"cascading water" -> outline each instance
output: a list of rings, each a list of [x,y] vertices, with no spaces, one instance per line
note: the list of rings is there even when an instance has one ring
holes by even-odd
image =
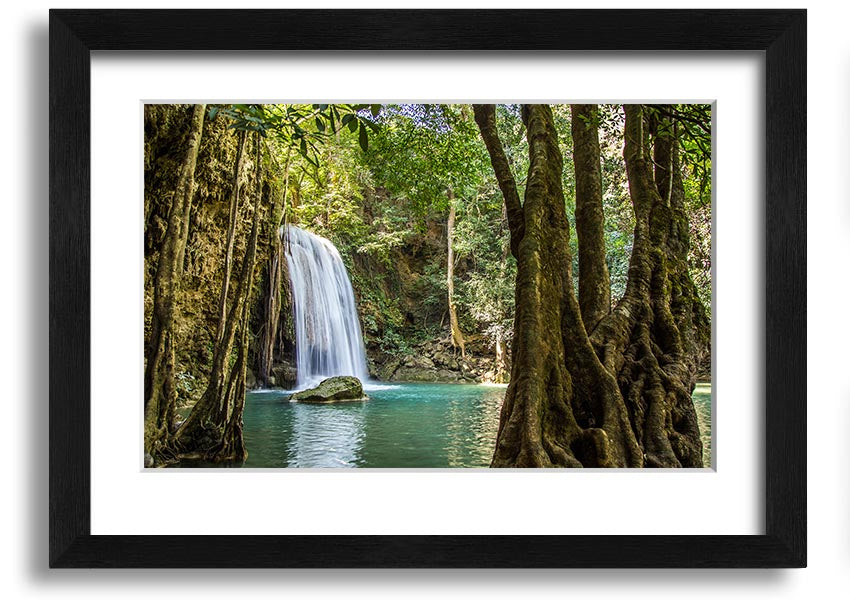
[[[364,346],[352,287],[339,252],[329,240],[289,224],[281,233],[285,235],[286,256],[292,292],[296,342],[296,388],[301,389],[315,385],[325,378],[340,375],[353,375],[365,383],[368,378]]]

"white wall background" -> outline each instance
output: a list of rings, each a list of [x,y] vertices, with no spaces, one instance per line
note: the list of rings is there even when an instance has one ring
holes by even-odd
[[[596,597],[709,598],[725,597],[794,598],[806,595],[841,596],[850,582],[847,566],[850,558],[850,473],[844,435],[850,423],[850,382],[845,378],[844,349],[850,326],[832,315],[848,296],[848,282],[842,278],[850,244],[850,205],[842,177],[850,163],[850,118],[845,107],[850,98],[850,37],[845,33],[849,10],[834,2],[748,2],[749,8],[804,7],[809,8],[809,197],[810,349],[817,349],[809,361],[809,569],[782,571],[321,571],[50,571],[46,570],[47,510],[47,213],[47,64],[47,10],[51,7],[78,7],[77,2],[31,0],[6,4],[2,26],[5,92],[3,132],[13,132],[2,145],[4,171],[10,176],[5,185],[3,308],[5,337],[1,352],[5,384],[4,445],[8,474],[4,479],[2,499],[2,593],[9,598],[177,598],[264,597],[429,598],[436,597],[505,598],[579,595]],[[732,2],[512,2],[508,1],[370,2],[206,2],[147,2],[144,7],[432,7],[715,7],[741,7]],[[139,3],[87,2],[84,7],[139,7]]]

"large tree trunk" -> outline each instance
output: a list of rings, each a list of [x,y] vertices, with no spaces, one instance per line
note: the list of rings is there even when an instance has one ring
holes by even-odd
[[[688,387],[692,389],[700,366],[710,360],[711,332],[710,323],[689,269],[690,229],[685,203],[685,193],[679,144],[675,143],[679,136],[679,129],[677,124],[662,120],[656,121],[655,166],[655,177],[660,197],[669,194],[670,222],[665,251],[670,293],[670,309],[678,329],[682,346],[681,360],[685,363],[691,381]]]
[[[244,162],[244,150],[247,134],[243,131],[238,131],[237,151],[232,178],[227,232],[223,262],[222,282],[219,293],[217,326],[213,346],[213,358],[207,386],[201,398],[193,408],[189,416],[180,427],[176,436],[181,452],[193,452],[201,446],[210,446],[215,440],[214,430],[222,425],[227,417],[227,407],[225,401],[227,394],[226,384],[228,363],[230,359],[236,328],[236,318],[239,295],[238,291],[230,309],[228,307],[233,266],[233,254],[238,225],[238,217],[241,188],[241,174]],[[201,433],[207,438],[203,443],[198,439]]]
[[[203,128],[205,104],[196,104],[192,114],[186,156],[181,166],[178,181],[169,212],[167,226],[154,278],[154,295],[150,339],[146,354],[147,360],[145,373],[144,442],[145,451],[155,463],[170,455],[168,440],[173,426],[176,397],[175,376],[175,355],[173,335],[176,293],[180,285],[188,226],[188,217],[194,191],[194,176]]]
[[[226,315],[226,310],[229,294],[229,290],[232,271],[233,254],[237,225],[237,220],[241,186],[240,178],[243,165],[243,157],[247,134],[243,131],[238,131],[237,153],[232,177],[227,236],[226,241],[222,282],[219,296],[217,328],[215,341],[217,346],[221,345],[225,333]],[[212,369],[216,372],[216,366]]]
[[[221,444],[211,455],[215,460],[244,461],[248,455],[244,445],[243,430],[243,416],[245,403],[246,389],[247,358],[250,333],[250,303],[253,286],[262,195],[262,173],[261,140],[258,133],[256,139],[255,202],[251,233],[243,264],[242,278],[245,284],[241,309],[240,324],[240,335],[237,358],[229,385],[230,396],[226,402],[232,407],[223,432]]]
[[[599,322],[609,313],[611,307],[609,274],[606,261],[600,153],[598,134],[598,110],[596,104],[575,104],[571,106],[572,122],[573,151],[575,170],[575,224],[578,241],[579,275],[579,304],[586,331],[590,334]]]
[[[271,240],[270,253],[267,263],[267,282],[263,307],[263,326],[260,334],[257,361],[258,370],[257,375],[258,382],[264,387],[269,387],[271,383],[272,370],[280,318],[281,304],[281,288],[285,259],[283,245],[280,235],[276,233],[276,239]]]
[[[521,467],[642,466],[642,456],[629,427],[628,417],[614,377],[599,362],[584,330],[579,307],[572,289],[571,259],[569,247],[569,230],[561,181],[562,160],[550,108],[544,104],[522,107],[529,145],[530,161],[525,198],[521,211],[523,223],[521,239],[511,241],[517,252],[516,308],[511,377],[502,409],[492,467]],[[501,148],[491,147],[499,139],[485,136],[491,156],[503,154]],[[492,108],[476,107],[477,122],[486,121],[486,113]],[[513,237],[520,230],[516,223],[508,223]],[[499,184],[509,188],[510,182],[502,179]]]
[[[561,183],[562,160],[549,106],[530,105],[522,108],[529,144],[530,164],[522,212],[508,210],[513,245],[517,258],[516,313],[511,378],[501,414],[492,466],[562,466],[579,467],[702,466],[701,446],[691,394],[693,377],[679,325],[696,322],[695,311],[676,317],[671,310],[671,283],[682,276],[681,261],[674,262],[671,255],[682,256],[680,233],[684,209],[677,214],[660,196],[650,161],[642,107],[627,107],[625,154],[636,221],[634,245],[626,293],[620,304],[595,326],[592,337],[587,335],[572,284],[568,226]],[[490,118],[492,107],[476,106],[476,118],[492,159],[504,154]],[[494,159],[494,169],[503,190],[514,185]],[[677,185],[673,161],[671,190]],[[676,252],[670,250],[677,235]]]
[[[499,138],[496,121],[495,105],[473,105],[474,117],[486,146],[501,191],[503,196],[510,234],[510,248],[514,257],[518,259],[518,245],[524,235],[524,215],[515,179],[506,154]]]
[[[636,223],[626,294],[611,314],[593,332],[593,342],[608,369],[617,375],[619,385],[627,404],[634,432],[645,454],[647,467],[702,467],[702,445],[692,395],[696,374],[696,346],[687,340],[708,338],[707,323],[687,268],[687,233],[688,229],[676,136],[672,131],[658,135],[657,125],[650,121],[647,109],[640,105],[627,105],[624,154]],[[650,141],[650,125],[654,131],[654,158]],[[674,194],[679,208],[672,208]]]
[[[260,147],[258,139],[255,168],[256,188],[254,200],[252,226],[247,242],[235,291],[229,307],[224,306],[224,319],[220,321],[208,385],[201,398],[175,434],[176,447],[182,455],[200,457],[210,460],[243,460],[246,455],[241,440],[242,410],[244,403],[248,334],[248,307],[253,280],[261,205],[261,188]],[[229,365],[238,328],[240,333],[237,349],[236,361]],[[223,288],[229,285],[229,276],[225,276],[222,283]]]
[[[264,300],[263,326],[260,333],[258,355],[257,359],[258,373],[257,377],[262,386],[266,387],[270,386],[281,313],[281,299],[283,278],[286,267],[284,245],[281,234],[281,226],[286,224],[286,207],[290,160],[288,155],[284,170],[283,189],[280,196],[280,201],[275,203],[272,209],[273,216],[272,220],[273,226],[269,233],[269,241],[270,251],[267,263],[267,283]]]
[[[453,234],[456,215],[455,200],[453,192],[450,187],[448,191],[449,209],[449,213],[447,223],[447,297],[448,311],[450,320],[451,342],[453,349],[460,348],[462,357],[465,358],[465,342],[464,337],[460,329],[454,299],[454,263]]]

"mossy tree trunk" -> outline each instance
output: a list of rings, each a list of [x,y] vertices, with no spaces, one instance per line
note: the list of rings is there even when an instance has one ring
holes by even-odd
[[[514,257],[518,258],[518,243],[523,239],[525,226],[523,209],[514,175],[498,134],[496,119],[495,105],[473,105],[474,117],[488,151],[498,184],[503,196],[510,234],[510,249]]]
[[[201,398],[175,434],[176,447],[183,456],[193,456],[218,461],[240,461],[247,456],[242,439],[242,414],[244,406],[247,354],[250,333],[248,320],[250,299],[253,283],[260,215],[262,206],[261,157],[261,147],[258,135],[254,173],[255,187],[252,223],[232,300],[228,303],[224,288],[229,287],[230,276],[225,265],[225,275],[222,282],[222,296],[226,301],[220,316],[213,356],[213,362],[208,384]],[[231,199],[238,201],[239,194],[235,191]],[[232,357],[236,341],[236,358]],[[237,159],[237,172],[241,162]]]
[[[228,388],[229,396],[224,400],[231,409],[224,428],[220,445],[213,451],[212,456],[217,460],[244,461],[247,457],[247,451],[244,444],[243,431],[243,418],[245,402],[248,346],[250,341],[250,308],[256,260],[258,235],[262,202],[262,171],[261,138],[257,133],[255,159],[256,166],[255,175],[255,201],[251,232],[243,263],[242,275],[245,285],[243,293],[239,323],[240,333],[237,358],[232,370]]]
[[[257,364],[257,375],[259,383],[267,388],[270,384],[281,315],[281,305],[282,285],[288,285],[288,281],[284,281],[286,266],[285,249],[280,228],[286,224],[286,208],[290,161],[289,154],[284,167],[283,189],[272,209],[272,227],[269,232],[269,254],[266,271],[266,287],[263,305],[263,324],[259,337]]]
[[[235,315],[238,311],[239,289],[235,299],[231,303],[230,292],[233,267],[233,255],[238,226],[238,219],[244,161],[244,149],[247,137],[246,132],[240,130],[237,134],[237,149],[232,178],[228,216],[228,226],[222,264],[222,280],[219,292],[216,332],[213,342],[213,354],[211,368],[207,386],[201,398],[193,408],[188,418],[181,425],[176,435],[179,453],[204,454],[217,442],[216,430],[222,427],[227,418],[227,407],[225,401],[227,395],[226,380],[236,329]]]
[[[571,108],[572,120],[573,154],[575,169],[575,227],[578,240],[579,286],[579,304],[586,331],[590,333],[610,311],[611,305],[610,280],[606,260],[600,152],[598,136],[598,110],[595,104],[573,104]]]
[[[511,376],[502,409],[492,467],[523,467],[642,466],[642,455],[629,426],[628,416],[615,379],[600,363],[584,330],[578,303],[573,292],[568,224],[561,180],[562,161],[551,111],[547,105],[528,105],[523,107],[523,117],[527,130],[530,163],[522,211],[508,209],[509,223],[517,259],[516,305]],[[498,137],[484,136],[492,157],[503,153]],[[494,108],[476,105],[477,121],[486,123]],[[513,184],[502,176],[499,184],[507,188]],[[523,231],[520,240],[514,239],[517,231]],[[521,217],[522,225],[510,221]]]
[[[686,364],[692,388],[699,366],[710,360],[711,342],[711,325],[689,269],[690,229],[685,203],[685,192],[682,172],[683,168],[679,144],[675,143],[680,134],[679,127],[668,120],[655,119],[656,136],[654,161],[656,182],[661,197],[669,193],[670,223],[665,246],[666,268],[670,293],[670,309],[679,333],[682,346],[681,360]]]
[[[682,257],[681,231],[688,232],[685,212],[671,210],[670,196],[661,198],[652,168],[643,106],[626,106],[625,155],[636,222],[634,244],[626,293],[615,309],[601,318],[589,337],[582,318],[582,310],[573,290],[568,226],[561,180],[562,161],[550,108],[544,105],[524,105],[523,118],[527,130],[530,163],[524,201],[517,207],[518,195],[496,131],[493,106],[477,105],[476,117],[505,197],[514,252],[517,259],[516,309],[511,377],[502,409],[492,467],[564,466],[582,467],[702,466],[702,449],[691,396],[694,369],[680,327],[690,327],[699,319],[681,308],[677,318],[672,309],[672,281],[687,277],[687,265],[671,256]],[[675,136],[671,136],[670,190],[681,185],[675,149]],[[595,161],[576,161],[576,169],[596,168]],[[677,304],[688,304],[693,284]],[[601,194],[587,200],[601,205]]]
[[[222,283],[219,295],[218,317],[215,341],[216,347],[221,347],[226,331],[227,304],[228,302],[233,262],[233,253],[236,235],[241,185],[241,175],[243,167],[243,158],[247,135],[244,130],[237,133],[238,138],[236,158],[231,183],[231,191],[229,209],[228,226],[223,267]],[[218,355],[215,359],[221,359]],[[214,371],[219,369],[214,367]]]
[[[687,268],[687,220],[676,129],[669,121],[659,120],[650,108],[639,105],[626,105],[624,155],[636,224],[626,292],[611,314],[594,331],[591,339],[608,370],[615,374],[628,407],[634,433],[644,452],[647,467],[702,467],[702,446],[692,396],[700,350],[691,340],[709,340],[708,323]]]
[[[195,169],[202,136],[205,113],[205,104],[196,104],[192,113],[186,155],[180,168],[177,187],[173,194],[164,238],[162,244],[153,283],[154,293],[150,339],[147,347],[144,392],[144,450],[155,463],[171,456],[170,439],[175,420],[175,404],[176,400],[175,373],[174,325],[176,296],[180,287],[188,228],[188,222],[194,190]]]
[[[270,386],[281,308],[281,287],[285,261],[284,248],[280,235],[276,235],[274,239],[270,239],[270,255],[267,262],[266,274],[267,278],[265,294],[263,305],[263,327],[259,337],[257,364],[258,370],[257,374],[258,382],[265,387]]]

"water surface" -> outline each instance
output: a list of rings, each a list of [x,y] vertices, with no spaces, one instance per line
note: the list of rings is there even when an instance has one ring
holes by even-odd
[[[321,405],[288,402],[289,392],[274,390],[255,391],[248,394],[244,417],[244,437],[249,456],[244,467],[294,467],[311,468],[373,467],[418,468],[487,467],[492,455],[505,386],[411,383],[386,386],[368,391],[370,401]],[[705,464],[710,466],[711,446],[710,416],[711,404],[710,384],[696,386],[694,397],[705,449]]]
[[[701,437],[703,444],[703,464],[707,467],[712,466],[711,422],[712,424],[711,413],[712,406],[711,399],[711,383],[698,383],[696,386],[692,396],[700,429]]]

